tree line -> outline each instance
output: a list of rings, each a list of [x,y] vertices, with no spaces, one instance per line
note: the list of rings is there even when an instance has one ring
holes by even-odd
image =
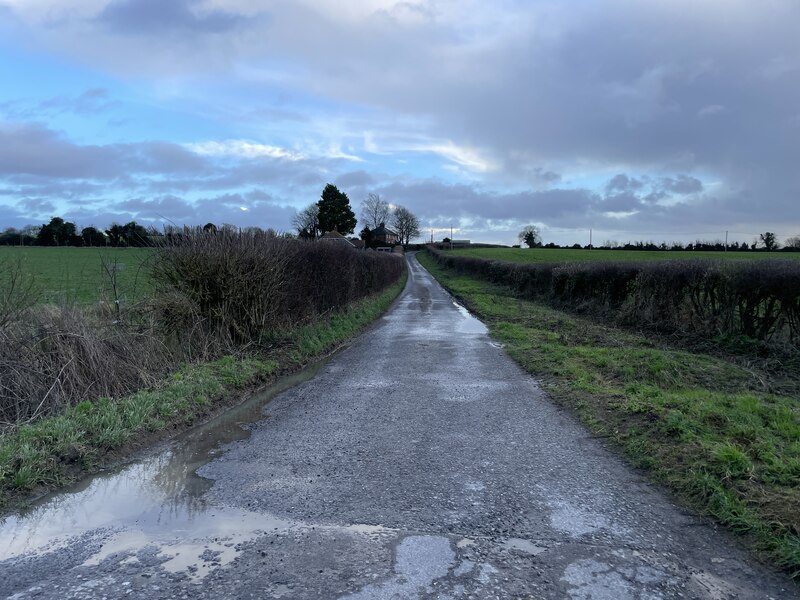
[[[579,243],[563,246],[553,243],[543,244],[539,229],[534,225],[527,225],[518,234],[519,246],[524,242],[529,248],[540,247],[546,248],[619,250],[674,251],[755,251],[759,250],[768,251],[800,251],[800,236],[794,236],[786,239],[785,244],[780,244],[775,233],[771,232],[764,232],[751,244],[735,241],[727,244],[721,240],[711,241],[705,241],[699,240],[693,243],[673,242],[669,244],[662,242],[657,244],[651,241],[643,241],[629,242],[622,244],[612,240],[606,241],[599,245],[588,245],[583,246]]]
[[[300,239],[315,240],[331,230],[346,236],[354,233],[358,222],[352,209],[348,195],[332,184],[327,184],[323,190],[320,200],[307,206],[297,213],[292,222]],[[374,231],[390,227],[390,233],[396,234],[399,243],[406,244],[420,235],[421,229],[419,218],[405,207],[391,204],[375,193],[370,193],[361,204],[361,216],[364,227],[359,233],[359,238],[364,241],[367,248],[383,244],[375,238]]]
[[[49,222],[40,226],[30,226],[20,229],[9,227],[0,234],[0,245],[55,246],[90,247],[106,246],[121,247],[125,246],[136,247],[151,246],[156,239],[162,238],[163,234],[152,227],[147,228],[133,221],[122,225],[114,222],[108,229],[103,230],[92,226],[84,227],[79,232],[74,222],[67,221],[60,217],[52,217]]]
[[[146,227],[133,221],[123,225],[116,223],[103,230],[90,225],[78,231],[76,224],[59,217],[52,217],[49,223],[38,226],[31,225],[21,229],[10,227],[0,233],[0,245],[55,246],[90,247],[96,246],[135,247],[151,246],[166,238],[180,234],[180,228],[168,227],[162,232],[152,227]],[[323,190],[320,200],[299,211],[292,220],[297,234],[284,234],[284,236],[310,240],[316,240],[327,232],[334,231],[346,236],[353,233],[358,222],[352,209],[347,194],[339,190],[335,185],[327,184]],[[391,227],[399,242],[406,245],[420,234],[420,221],[412,212],[403,206],[393,206],[376,194],[370,194],[361,204],[362,220],[365,224],[359,235],[367,247],[374,245],[372,232],[381,227]],[[215,233],[219,229],[214,223],[207,223],[202,229],[207,233]],[[235,226],[224,224],[222,228],[232,228]],[[266,231],[279,235],[271,229]],[[250,227],[245,229],[260,229]]]

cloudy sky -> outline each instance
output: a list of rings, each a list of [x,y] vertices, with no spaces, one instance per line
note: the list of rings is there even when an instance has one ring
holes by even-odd
[[[371,191],[418,214],[428,236],[457,228],[456,237],[511,244],[522,226],[532,223],[542,227],[544,241],[587,243],[590,227],[596,241],[722,239],[751,241],[760,231],[775,231],[780,239],[800,233],[800,8],[798,0],[419,0],[0,0],[0,228],[45,222],[57,214],[84,226],[136,220],[149,225],[227,223],[289,230],[294,211],[317,200],[325,184],[332,181],[348,194],[358,215],[360,202]]]

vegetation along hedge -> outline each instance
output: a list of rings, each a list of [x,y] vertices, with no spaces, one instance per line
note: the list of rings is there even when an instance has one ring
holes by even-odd
[[[645,263],[623,262],[579,263],[534,263],[522,264],[453,255],[428,246],[428,251],[440,265],[510,287],[523,297],[606,317],[628,325],[691,338],[748,339],[796,350],[800,345],[800,265],[793,261],[771,260],[735,262],[686,260]]]
[[[226,354],[264,354],[280,342],[288,329],[303,324],[385,289],[402,275],[406,262],[395,256],[364,252],[337,244],[302,242],[259,230],[205,232],[201,229],[187,229],[174,234],[161,246],[152,250],[152,294],[132,304],[110,301],[89,306],[42,304],[37,283],[20,261],[0,260],[0,431],[60,412],[83,401],[126,395],[155,383],[181,363],[215,359]]]

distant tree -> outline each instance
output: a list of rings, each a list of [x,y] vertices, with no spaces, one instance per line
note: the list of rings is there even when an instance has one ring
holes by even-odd
[[[777,249],[779,245],[776,238],[775,234],[772,232],[766,232],[761,234],[760,234],[759,238],[764,247],[768,251],[772,251]]]
[[[216,233],[217,231],[217,226],[213,223],[209,222],[203,226],[203,231],[206,233]]]
[[[795,236],[788,238],[785,242],[785,247],[795,249],[800,249],[800,236]]]
[[[326,232],[334,230],[343,235],[351,234],[354,231],[357,221],[351,208],[348,196],[332,184],[327,184],[322,193],[321,198],[317,203],[319,210],[318,218],[319,220],[319,228],[321,232]]]
[[[12,227],[7,227],[0,235],[0,245],[20,245],[20,239],[21,233],[17,229]]]
[[[106,242],[106,238],[102,232],[93,226],[85,227],[81,230],[81,236],[84,246],[103,246]]]
[[[42,226],[37,235],[37,244],[44,246],[61,246],[77,244],[79,240],[76,235],[76,225],[59,217],[53,217],[49,223]]]
[[[445,244],[450,244],[451,240],[449,237],[444,237],[442,241]]]
[[[123,226],[117,223],[112,223],[111,225],[105,232],[112,246],[117,247],[124,245],[126,241],[123,232]]]
[[[540,233],[537,227],[533,225],[527,225],[518,235],[518,239],[521,243],[525,243],[530,248],[541,246],[541,238]]]
[[[150,245],[150,237],[145,227],[133,221],[123,225],[122,234],[125,239],[126,245],[133,247],[142,247]]]
[[[409,210],[402,206],[397,206],[393,212],[391,224],[400,239],[401,244],[409,244],[411,239],[417,238],[420,234],[420,226],[419,219]]]
[[[314,240],[319,236],[319,204],[313,203],[298,212],[293,218],[292,223],[301,239]]]
[[[379,194],[370,193],[367,197],[361,204],[361,213],[362,221],[366,227],[373,229],[377,228],[380,224],[389,221],[390,209],[389,203],[382,199]]]

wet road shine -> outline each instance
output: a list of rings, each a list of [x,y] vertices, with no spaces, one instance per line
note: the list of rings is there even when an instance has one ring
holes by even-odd
[[[532,378],[519,369],[487,335],[485,327],[452,299],[410,255],[410,280],[402,297],[376,325],[319,369],[315,376],[269,398],[256,398],[243,408],[122,469],[52,496],[23,514],[6,516],[0,523],[0,598],[329,598],[374,599],[437,598],[703,599],[799,597],[789,578],[758,565],[705,520],[683,513],[606,450],[567,414],[553,405]],[[248,437],[236,423],[247,422]]]

